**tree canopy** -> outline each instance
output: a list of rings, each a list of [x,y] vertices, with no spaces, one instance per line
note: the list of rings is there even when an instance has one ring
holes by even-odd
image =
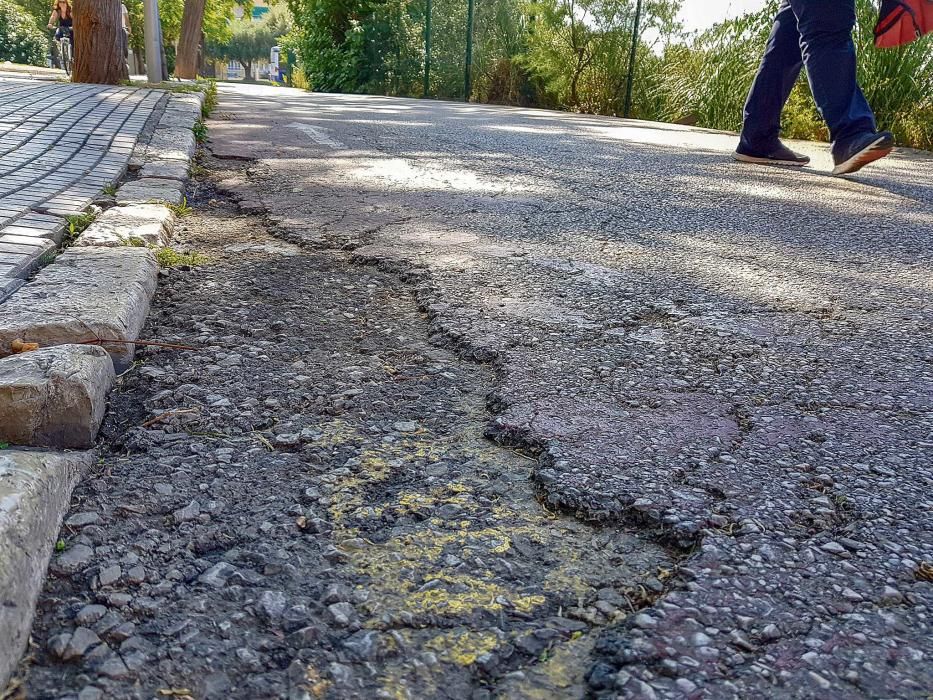
[[[291,30],[291,19],[286,7],[275,7],[258,22],[248,17],[229,23],[229,37],[223,41],[209,40],[207,46],[208,55],[228,61],[236,61],[245,67],[247,81],[251,78],[251,69],[254,61],[269,57],[272,46],[276,45],[279,38]]]
[[[48,46],[48,38],[38,25],[35,14],[8,0],[0,0],[0,61],[10,61],[16,63],[36,65],[44,65]],[[44,27],[48,19],[48,11],[40,25]]]

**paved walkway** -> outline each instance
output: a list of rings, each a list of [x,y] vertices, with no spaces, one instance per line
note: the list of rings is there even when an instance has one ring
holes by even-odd
[[[68,216],[82,213],[108,184],[115,183],[124,173],[137,139],[150,115],[162,96],[161,92],[118,87],[45,83],[0,77],[0,301],[32,272],[60,238]]]
[[[904,150],[849,179],[826,177],[831,164],[825,144],[799,144],[814,157],[813,166],[799,171],[734,164],[735,135],[661,124],[500,107],[222,86],[220,108],[228,118],[210,124],[215,156],[257,159],[241,195],[295,238],[409,272],[435,337],[482,361],[496,360],[492,436],[541,451],[532,481],[549,507],[601,519],[639,522],[660,541],[683,546],[681,566],[657,602],[613,627],[589,632],[597,641],[588,682],[603,697],[926,698],[933,683],[933,477],[930,470],[933,428],[933,197],[931,156]],[[432,696],[411,676],[412,697]]]

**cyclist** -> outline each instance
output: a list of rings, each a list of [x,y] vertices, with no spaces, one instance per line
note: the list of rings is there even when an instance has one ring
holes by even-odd
[[[49,20],[48,27],[50,29],[56,28],[55,23],[57,20],[58,24],[55,36],[55,40],[60,40],[66,35],[71,38],[73,23],[73,17],[71,3],[67,0],[56,0]]]
[[[63,38],[67,38],[73,42],[73,16],[71,4],[69,0],[56,0],[48,24],[49,29],[56,28],[55,36],[55,40],[60,42]],[[58,24],[57,29],[55,26],[56,21]]]

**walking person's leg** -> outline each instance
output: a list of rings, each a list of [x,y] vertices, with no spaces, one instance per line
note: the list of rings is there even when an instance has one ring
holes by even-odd
[[[738,148],[735,155],[738,160],[746,162],[791,165],[805,165],[810,159],[791,151],[780,143],[780,120],[782,110],[799,76],[803,64],[797,18],[794,13],[790,0],[782,0],[760,67],[745,105],[743,127]]]
[[[829,127],[837,175],[852,172],[890,152],[893,146],[893,136],[887,132],[877,133],[874,115],[857,83],[855,46],[852,35],[856,20],[855,0],[790,0],[794,13],[797,18],[802,56],[813,95],[821,115]]]

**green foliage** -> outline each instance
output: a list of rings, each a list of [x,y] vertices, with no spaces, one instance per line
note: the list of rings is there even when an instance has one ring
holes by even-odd
[[[218,101],[217,84],[216,80],[210,79],[199,79],[198,83],[204,86],[204,101],[202,105],[202,119],[207,119],[217,106]]]
[[[207,0],[202,27],[205,37],[210,42],[226,42],[230,36],[229,20],[233,17],[233,9],[238,5],[243,6],[246,12],[252,11],[252,0]],[[184,8],[184,0],[159,0],[159,12],[163,36],[170,65],[174,65],[174,48],[180,34]],[[135,53],[144,53],[144,0],[123,0],[129,12],[131,29],[130,45]],[[18,0],[19,2],[40,3],[50,5],[42,0]]]
[[[207,257],[201,254],[194,252],[181,253],[170,247],[166,247],[156,250],[156,256],[157,260],[161,268],[196,267],[201,265],[207,262]]]
[[[177,217],[182,218],[187,216],[193,213],[193,209],[188,205],[187,198],[184,198],[180,204],[169,204],[168,207]]]
[[[584,112],[619,116],[623,108],[636,0],[485,0],[476,3],[473,98],[478,101],[563,108]],[[761,58],[779,1],[771,0],[763,10],[723,22],[700,34],[685,34],[676,21],[681,0],[646,0],[638,45],[632,111],[637,118],[687,122],[718,129],[739,130],[744,103]],[[299,75],[313,90],[419,96],[423,89],[425,0],[288,0],[296,27],[283,41],[298,51]],[[881,126],[893,130],[900,143],[933,149],[933,40],[920,41],[898,50],[878,50],[872,46],[872,31],[878,15],[874,0],[857,0],[858,20],[859,78]],[[443,98],[462,98],[467,0],[434,0],[432,65],[430,95]],[[789,137],[823,139],[828,136],[803,75],[791,96],[783,117],[784,134]]]
[[[664,76],[655,88],[657,117],[666,120],[688,119],[702,126],[737,131],[741,126],[743,106],[758,67],[777,7],[777,0],[772,0],[764,11],[723,22],[696,37],[689,43],[671,45],[665,52],[658,69]]]
[[[275,7],[259,21],[253,21],[247,16],[242,19],[231,22],[229,26],[230,34],[226,41],[208,41],[207,50],[209,56],[227,61],[237,61],[245,68],[247,81],[251,80],[251,68],[254,61],[268,57],[272,48],[281,36],[286,35],[291,29],[291,18],[284,6]]]
[[[9,0],[0,0],[0,61],[10,61],[16,63],[32,65],[45,65],[48,42],[47,36],[40,30],[36,16]],[[44,21],[48,19],[47,14]]]
[[[198,119],[195,123],[192,129],[196,139],[197,143],[202,144],[207,140],[208,132],[208,128],[202,119]]]
[[[95,214],[88,212],[67,216],[68,229],[69,233],[72,237],[76,237],[90,226],[96,218]]]
[[[53,3],[49,0],[13,0],[14,3],[23,9],[34,19],[36,28],[41,29],[45,28],[51,15]]]

